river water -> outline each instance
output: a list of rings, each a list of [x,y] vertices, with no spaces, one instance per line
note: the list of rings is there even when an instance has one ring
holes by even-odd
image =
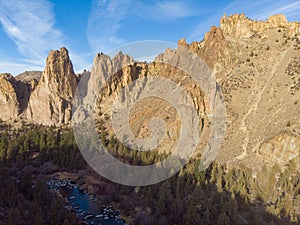
[[[112,206],[106,205],[101,204],[100,200],[100,196],[98,196],[88,193],[88,191],[83,189],[79,187],[70,180],[60,181],[49,180],[47,183],[50,191],[60,193],[65,199],[67,207],[70,207],[76,213],[77,217],[84,221],[88,224],[93,225],[126,225],[125,221],[121,218],[120,211],[116,210]]]

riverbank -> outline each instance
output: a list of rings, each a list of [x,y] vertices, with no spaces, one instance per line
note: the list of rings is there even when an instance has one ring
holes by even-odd
[[[54,178],[47,181],[47,185],[49,189],[49,191],[54,193],[63,198],[67,208],[71,211],[77,216],[79,220],[87,224],[91,225],[95,224],[108,225],[126,225],[126,223],[121,217],[121,212],[110,205],[104,205],[101,200],[101,196],[90,193],[86,190],[76,184],[73,180],[69,179],[65,180],[61,180]]]
[[[77,171],[59,171],[46,175],[44,175],[44,179],[48,181],[52,180],[65,181],[69,180],[76,184],[80,190],[85,190],[89,194],[97,197],[99,201],[102,205],[111,205],[115,209],[121,211],[121,217],[127,224],[131,224],[132,219],[137,211],[137,210],[141,210],[135,208],[131,197],[124,194],[119,193],[115,187],[116,184],[112,184],[111,182],[106,180],[97,174],[89,168]]]

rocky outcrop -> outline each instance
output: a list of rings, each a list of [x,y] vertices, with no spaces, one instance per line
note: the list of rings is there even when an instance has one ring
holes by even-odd
[[[269,160],[270,164],[277,162],[283,167],[295,155],[299,149],[299,126],[299,109],[298,105],[299,93],[297,88],[299,74],[297,68],[297,59],[299,62],[299,22],[290,22],[282,15],[275,15],[270,17],[265,21],[254,21],[241,14],[221,18],[220,27],[224,37],[225,49],[232,54],[221,54],[212,68],[220,82],[227,106],[227,121],[228,125],[222,149],[218,156],[219,161],[233,165],[242,163],[250,167],[259,169]],[[207,44],[207,40],[203,40],[202,49]],[[227,60],[231,58],[231,63]]]
[[[202,59],[209,65],[209,67],[213,69],[219,59],[222,58],[226,59],[229,61],[233,60],[234,57],[230,50],[231,50],[228,44],[225,39],[222,29],[213,26],[210,31],[205,34],[203,47],[199,49],[199,54]]]
[[[26,71],[16,76],[15,78],[17,81],[21,81],[21,82],[30,84],[34,80],[38,82],[40,79],[42,75],[42,71]]]
[[[188,48],[205,61],[218,81],[217,89],[222,91],[226,107],[227,116],[226,120],[227,126],[226,135],[217,159],[222,163],[233,165],[242,163],[257,169],[266,162],[266,158],[275,159],[271,162],[282,160],[281,167],[296,155],[299,145],[300,129],[299,118],[300,80],[299,76],[300,22],[288,22],[282,14],[269,17],[266,21],[254,21],[241,14],[221,18],[220,27],[213,26],[202,41],[188,44],[184,38],[178,41],[179,47]],[[184,57],[178,50],[168,49],[160,55],[151,63],[135,62],[131,57],[120,52],[113,58],[101,53],[96,55],[92,72],[85,71],[81,74],[75,75],[66,49],[62,47],[61,51],[51,51],[46,62],[46,67],[39,81],[29,72],[19,76],[15,80],[10,74],[0,75],[0,103],[1,107],[0,118],[6,120],[24,116],[33,122],[48,125],[67,124],[71,118],[71,105],[78,80],[87,79],[86,86],[81,89],[83,95],[97,97],[97,123],[106,129],[110,135],[114,132],[110,123],[111,110],[117,94],[121,92],[123,88],[140,78],[155,76],[166,78],[180,85],[191,97],[196,109],[201,117],[201,135],[203,146],[208,142],[211,123],[208,100],[199,84],[188,76],[184,71],[177,68],[179,62],[193,69],[193,63]],[[170,104],[157,98],[148,98],[136,104],[131,113],[129,123],[134,134],[138,137],[144,138],[150,135],[149,122],[152,117],[159,117],[165,119],[167,134],[165,145],[162,149],[168,151],[176,144],[180,122],[175,110]],[[176,66],[171,66],[164,63],[164,57],[172,57]],[[142,85],[136,88],[144,89]],[[90,103],[96,100],[90,98]],[[284,150],[285,156],[280,155]],[[99,87],[102,89],[99,96]],[[137,92],[134,98],[141,93]]]
[[[291,160],[298,157],[300,153],[299,151],[300,149],[300,138],[299,136],[295,136],[288,133],[282,133],[278,135],[269,140],[265,141],[260,147],[259,153],[259,157],[263,160],[264,164],[270,165],[270,167],[276,164],[280,165],[282,168]]]
[[[111,79],[119,79],[122,77],[122,81],[123,85],[127,84],[123,82],[128,82],[134,80],[135,78],[128,76],[131,73],[122,73],[122,71],[126,69],[128,65],[133,65],[134,61],[133,58],[128,55],[124,54],[120,51],[115,57],[111,59],[110,57],[102,53],[98,53],[94,60],[93,68],[91,74],[92,74],[90,84],[91,85],[95,84],[95,81],[93,78],[96,77],[100,80],[96,81],[96,82],[100,82],[101,86],[105,84],[107,80],[108,81],[111,81]],[[110,85],[107,85],[109,93],[110,91],[111,93],[111,88],[115,88]]]
[[[210,68],[214,72],[219,71],[220,63],[223,64],[220,66],[230,68],[231,65],[235,63],[237,59],[236,60],[235,52],[233,52],[231,47],[226,40],[222,29],[218,27],[212,26],[209,32],[205,34],[203,41],[197,42],[195,41],[190,44],[187,44],[185,38],[178,41],[178,45],[189,49],[198,55]]]
[[[221,151],[218,156],[219,161],[233,165],[242,163],[253,168],[260,168],[264,163],[263,159],[274,157],[274,162],[280,160],[278,156],[282,151],[286,151],[286,156],[279,166],[284,166],[299,148],[299,142],[289,145],[293,142],[292,135],[297,141],[300,135],[299,112],[299,78],[297,63],[299,59],[299,22],[288,22],[283,14],[269,17],[267,21],[254,21],[241,14],[221,18],[220,27],[213,27],[205,35],[203,41],[188,44],[184,38],[178,41],[178,45],[189,49],[201,57],[209,66],[219,82],[227,107],[227,133]],[[177,82],[185,76],[171,69],[156,64],[146,64],[147,74],[156,75],[155,71],[161,71],[158,75],[173,79]],[[268,140],[274,140],[280,136],[281,141],[275,141],[272,149],[267,145],[262,145]],[[207,111],[207,103],[199,102],[200,110],[203,116]],[[198,100],[203,99],[200,93],[196,93],[190,92]],[[205,118],[204,123],[209,124],[209,119]],[[192,87],[193,83],[188,83],[187,88]],[[139,118],[143,114],[136,110]],[[279,136],[282,132],[289,135]],[[172,49],[165,52],[172,53]],[[146,109],[150,111],[150,106]],[[167,112],[172,115],[171,111]],[[204,106],[204,110],[200,109]],[[164,113],[160,113],[159,117]]]
[[[0,115],[1,120],[7,120],[16,118],[20,113],[20,107],[15,88],[16,79],[10,74],[5,73],[7,74],[0,74],[0,104],[1,108]]]
[[[27,111],[27,118],[33,122],[45,125],[55,125],[68,123],[71,118],[71,104],[77,84],[77,78],[73,71],[73,67],[66,48],[61,48],[60,50],[50,51],[46,61],[46,66],[41,78],[37,85],[34,85],[29,101]]]
[[[289,35],[294,35],[300,33],[300,23],[296,22],[288,22],[285,16],[281,14],[274,15],[269,17],[266,21],[258,21],[252,20],[248,18],[243,14],[235,14],[228,17],[224,15],[220,22],[220,27],[223,31],[225,35],[230,35],[241,38],[248,38],[257,33],[261,33],[267,29],[274,28],[279,28],[286,29]]]
[[[167,48],[166,52],[156,57],[155,61],[151,63],[137,62],[131,57],[120,52],[113,58],[101,53],[96,56],[94,60],[94,64],[88,84],[88,91],[87,96],[95,96],[95,90],[99,90],[100,85],[102,90],[97,101],[97,116],[97,124],[101,124],[103,130],[103,126],[109,134],[115,134],[110,119],[112,112],[112,105],[116,103],[115,108],[122,108],[127,104],[134,102],[142,93],[146,85],[147,81],[139,82],[135,83],[136,80],[148,77],[160,77],[172,80],[176,83],[181,83],[182,87],[189,93],[199,114],[203,114],[205,108],[203,98],[203,94],[198,84],[187,74],[182,70],[174,66],[179,63],[187,65],[188,62],[183,55],[182,58],[179,52]],[[163,143],[159,150],[169,152],[176,143],[176,138],[178,135],[180,121],[176,112],[175,108],[166,101],[153,96],[142,100],[133,107],[132,116],[128,121],[133,132],[137,137],[144,138],[148,138],[150,134],[149,125],[151,119],[155,117],[159,117],[164,119],[166,123],[166,127],[168,135],[164,138]],[[136,90],[131,95],[121,94],[123,88],[131,90]],[[171,57],[174,64],[173,66],[163,63],[164,59]],[[117,95],[122,96],[120,106],[116,101]],[[95,99],[85,99],[91,103]]]
[[[20,106],[21,114],[22,119],[26,118],[26,111],[31,93],[34,89],[36,86],[42,75],[42,71],[26,71],[14,77],[16,81],[15,84],[15,88],[18,99]]]
[[[0,105],[4,112],[0,115],[1,120],[15,119],[20,118],[24,119],[26,112],[30,95],[35,86],[37,82],[32,76],[27,76],[26,72],[19,76],[15,77],[9,74],[1,74],[0,89],[1,94],[2,92],[2,98],[3,100]],[[34,73],[34,78],[37,78],[38,73]]]

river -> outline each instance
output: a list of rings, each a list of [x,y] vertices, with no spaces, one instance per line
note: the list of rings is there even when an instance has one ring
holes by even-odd
[[[121,218],[120,211],[116,210],[112,206],[106,205],[101,204],[100,200],[100,196],[98,196],[88,193],[88,191],[81,188],[74,183],[70,180],[62,180],[64,181],[56,180],[48,180],[47,184],[51,192],[55,192],[61,194],[65,199],[67,207],[73,208],[72,209],[80,220],[84,221],[90,225],[126,225],[125,221]]]

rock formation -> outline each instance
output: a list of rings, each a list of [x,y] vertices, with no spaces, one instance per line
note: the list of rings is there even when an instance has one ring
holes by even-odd
[[[99,82],[100,86],[105,85],[106,81],[108,81],[112,79],[119,79],[121,78],[123,85],[127,84],[123,82],[128,82],[136,79],[137,77],[134,78],[127,76],[131,74],[127,73],[122,73],[122,72],[128,65],[132,65],[134,61],[133,62],[133,58],[128,55],[124,54],[120,52],[112,59],[110,59],[110,57],[102,53],[96,54],[98,55],[94,58],[94,62],[93,67],[91,74],[92,74],[91,80],[88,84],[92,85]],[[108,91],[111,92],[111,88],[114,88],[111,83],[111,85],[107,85]],[[97,81],[93,79],[96,74],[102,75],[96,77],[101,80]],[[94,88],[89,88],[92,89]]]
[[[28,105],[29,100],[31,93],[34,89],[36,86],[42,75],[42,71],[24,71],[26,72],[22,73],[15,77],[16,81],[16,92],[18,97],[19,105],[20,103],[21,117],[22,119],[26,118],[26,112]]]
[[[178,45],[188,48],[204,60],[216,77],[223,93],[227,112],[227,129],[225,139],[222,145],[222,149],[217,158],[218,162],[227,163],[233,165],[242,163],[255,168],[263,165],[267,156],[272,161],[276,161],[276,155],[283,149],[288,152],[287,157],[280,158],[281,167],[288,162],[291,157],[298,157],[300,149],[298,140],[300,136],[299,109],[300,90],[299,85],[300,76],[298,71],[300,42],[299,22],[288,22],[282,14],[269,17],[266,21],[254,21],[241,14],[221,18],[220,27],[212,27],[202,41],[189,44],[183,39],[179,40]],[[198,106],[204,128],[202,135],[207,135],[206,131],[210,129],[210,119],[207,115],[207,103],[205,97],[198,86],[190,80],[186,79],[186,74],[167,67],[157,62],[148,64],[137,62],[120,72],[109,81],[99,103],[100,111],[99,124],[109,127],[108,121],[110,117],[109,106],[113,103],[115,95],[120,89],[137,78],[153,75],[165,77],[183,85],[194,99],[194,104]],[[171,107],[153,99],[139,104],[132,112],[131,125],[136,135],[142,137],[149,135],[147,128],[149,119],[155,115],[161,118],[168,118],[167,126],[168,132],[175,134],[178,127],[178,119]],[[96,60],[108,60],[108,65],[112,64],[107,57],[100,54]],[[285,148],[286,143],[292,143],[294,139],[294,144],[288,144],[294,146],[292,152]],[[171,54],[173,50],[167,50],[165,54]],[[170,148],[172,140],[166,143]],[[163,108],[165,112],[159,110]]]
[[[37,83],[39,81],[42,75],[42,71],[26,71],[16,76],[15,78],[17,81],[21,81],[21,82],[30,84],[34,79]]]
[[[189,49],[204,60],[217,80],[224,97],[227,114],[227,129],[225,139],[222,145],[222,149],[217,158],[220,162],[232,165],[243,163],[253,168],[259,167],[265,162],[265,158],[271,158],[270,162],[276,161],[276,157],[281,159],[281,167],[292,157],[298,157],[299,149],[300,125],[299,121],[300,87],[299,61],[300,57],[300,22],[290,22],[282,15],[271,16],[265,21],[254,21],[241,14],[221,17],[220,27],[212,27],[202,41],[188,44],[185,39],[179,40],[178,45]],[[173,56],[175,61],[181,58],[185,64],[190,65],[190,61],[184,61],[184,56],[180,55],[180,51],[168,49],[156,58],[155,62],[150,63],[136,62],[129,56],[120,52],[113,59],[101,52],[95,57],[93,71],[90,73],[86,71],[80,75],[75,75],[66,49],[61,47],[60,51],[51,51],[47,59],[45,69],[41,76],[28,72],[15,78],[8,74],[0,75],[0,103],[1,107],[0,118],[6,120],[26,117],[29,121],[46,125],[68,124],[71,118],[71,103],[74,97],[74,93],[79,79],[89,79],[87,85],[84,89],[91,93],[98,94],[98,87],[102,88],[97,102],[99,111],[97,121],[110,135],[113,131],[110,122],[111,108],[116,96],[123,88],[138,79],[150,76],[157,76],[167,78],[181,85],[191,97],[196,108],[201,118],[201,136],[204,146],[209,136],[209,132],[211,128],[211,120],[208,109],[209,102],[199,84],[178,68],[166,65],[160,60],[165,56]],[[149,136],[149,120],[156,116],[165,119],[168,133],[165,139],[164,150],[169,151],[176,142],[180,122],[175,110],[171,105],[157,98],[150,98],[142,101],[134,107],[130,116],[130,123],[133,133],[140,138]],[[281,151],[287,152],[288,157],[278,157]],[[100,73],[102,76],[93,76]]]
[[[232,165],[242,163],[255,168],[264,164],[258,159],[273,155],[275,162],[277,153],[284,149],[283,145],[290,142],[291,137],[295,140],[299,139],[300,132],[298,100],[300,96],[298,85],[299,72],[297,67],[299,59],[299,48],[300,22],[290,22],[282,15],[271,16],[265,21],[254,21],[242,14],[222,17],[220,24],[219,37],[223,37],[221,42],[223,47],[214,52],[214,61],[207,61],[211,68],[216,75],[221,85],[227,106],[227,126],[226,139],[223,144],[222,150],[218,156],[218,160]],[[201,42],[197,45],[201,47],[197,50],[199,55],[207,49],[215,50],[208,47],[213,39],[210,31]],[[296,142],[292,153],[287,155],[297,157],[300,147]],[[289,161],[290,157],[282,157],[280,164],[283,165]],[[277,137],[281,137],[280,141],[275,141]],[[274,150],[274,154],[269,152]],[[274,147],[265,147],[270,145]]]
[[[77,85],[77,79],[74,73],[72,63],[69,58],[68,52],[66,48],[61,48],[60,51],[50,51],[46,61],[46,66],[41,78],[32,92],[29,101],[27,111],[27,116],[28,120],[45,125],[55,125],[67,123],[71,120],[71,104]]]
[[[7,120],[15,118],[20,114],[20,107],[17,96],[15,88],[15,85],[16,81],[12,75],[7,73],[5,74],[0,74],[0,101],[1,109],[0,116],[1,120]]]
[[[2,99],[1,106],[3,110],[1,115],[0,113],[0,118],[5,121],[5,120],[16,119],[20,118],[23,119],[26,117],[25,112],[27,108],[28,103],[31,92],[37,82],[34,78],[39,79],[39,72],[30,73],[32,72],[26,72],[16,77],[9,74],[1,74],[0,92],[2,93]]]
[[[169,66],[163,63],[163,57],[174,57],[174,65],[178,64],[178,61],[181,56],[179,52],[167,49],[166,52],[157,57],[154,62],[150,63],[140,62],[135,62],[133,58],[120,52],[113,58],[100,53],[94,58],[94,64],[89,83],[88,93],[99,89],[99,86],[102,86],[98,101],[99,117],[97,119],[99,124],[106,129],[109,134],[113,134],[113,130],[110,118],[112,113],[111,108],[115,101],[117,95],[125,88],[131,85],[138,91],[124,100],[125,101],[134,102],[138,97],[144,87],[145,83],[134,83],[137,79],[142,79],[146,77],[163,77],[172,80],[176,83],[181,83],[184,89],[189,93],[193,100],[195,107],[199,114],[204,114],[204,96],[198,84],[187,74],[174,66]],[[168,135],[164,139],[160,149],[164,151],[170,151],[176,143],[176,138],[178,134],[180,123],[178,116],[174,107],[168,102],[156,97],[150,97],[145,99],[133,107],[132,116],[129,121],[133,132],[137,137],[144,138],[150,136],[149,124],[150,120],[154,117],[166,118],[167,131]],[[187,64],[186,58],[182,60]]]
[[[252,20],[248,18],[243,14],[236,14],[228,17],[224,15],[220,22],[220,27],[223,31],[226,36],[232,35],[236,37],[243,38],[248,38],[255,34],[260,34],[264,32],[269,29],[275,28],[280,29],[286,29],[287,33],[292,36],[300,33],[300,22],[288,22],[285,16],[281,14],[274,15],[269,17],[266,21],[258,21]]]
[[[44,72],[36,71],[27,71],[15,77],[9,74],[1,74],[0,78],[1,80],[0,87],[1,99],[0,103],[3,110],[0,114],[0,118],[3,120],[17,119],[28,120],[31,122],[47,125],[56,125],[69,123],[71,116],[71,104],[77,84],[79,78],[74,73],[72,64],[69,58],[68,52],[66,48],[61,48],[60,51],[50,51],[49,55],[46,61],[46,66]]]

